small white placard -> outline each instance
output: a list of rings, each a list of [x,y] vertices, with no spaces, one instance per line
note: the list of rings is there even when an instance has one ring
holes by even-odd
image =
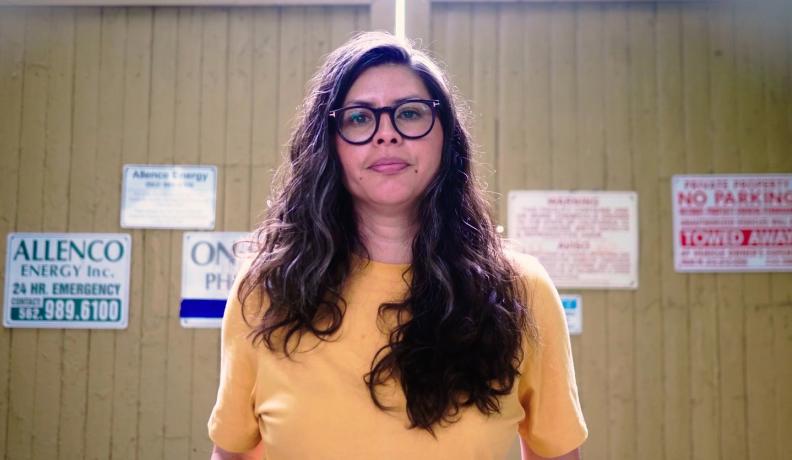
[[[3,322],[5,327],[26,328],[115,329],[126,329],[128,321],[128,301],[131,248],[131,240],[129,234],[31,233],[10,233],[7,239],[7,249]]]
[[[672,178],[674,257],[676,272],[757,272],[792,271],[792,174],[760,174],[756,175],[677,175]]]
[[[572,295],[562,294],[560,295],[566,318],[568,329],[570,335],[580,335],[583,329],[582,308],[582,300],[580,295]]]
[[[508,201],[508,236],[519,250],[537,257],[548,271],[558,288],[615,288],[638,289],[638,237],[637,196],[636,192],[586,191],[510,191]]]
[[[180,319],[183,327],[220,327],[226,301],[239,269],[239,260],[234,253],[234,243],[248,237],[249,233],[239,232],[186,232],[183,237],[182,258],[182,277]]]
[[[217,172],[216,166],[170,165],[140,165],[130,164],[123,167],[123,179],[121,213],[121,227],[125,228],[214,229],[215,221]]]

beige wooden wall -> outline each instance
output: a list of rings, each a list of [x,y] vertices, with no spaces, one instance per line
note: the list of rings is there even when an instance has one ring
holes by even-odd
[[[280,163],[279,147],[285,143],[290,120],[320,56],[346,40],[351,32],[369,28],[369,6],[339,7],[186,8],[0,8],[0,252],[5,260],[6,235],[13,231],[118,232],[119,228],[120,177],[123,163],[218,164],[217,230],[249,230],[266,201],[271,169]],[[183,329],[178,323],[182,231],[132,230],[132,262],[129,329],[121,331],[0,329],[0,459],[208,459],[210,446],[205,427],[217,389],[219,331]]]
[[[752,1],[744,7],[690,3],[524,2],[432,3],[423,40],[447,63],[461,92],[472,101],[475,139],[494,171],[483,171],[494,192],[531,188],[638,190],[640,198],[641,288],[637,291],[584,291],[584,334],[573,339],[579,382],[591,436],[583,451],[588,459],[792,459],[792,275],[679,275],[672,270],[669,177],[676,173],[741,172],[792,172],[792,5],[782,0],[778,10]],[[205,163],[218,165],[218,230],[247,230],[264,204],[270,177],[304,84],[321,55],[370,23],[368,6],[351,7],[167,8],[0,8],[0,255],[4,257],[7,232],[18,231],[118,232],[121,165],[127,163]],[[183,330],[178,322],[181,231],[134,230],[130,327],[125,331],[0,330],[0,458],[208,458],[205,421],[215,396],[219,347],[217,330]],[[407,6],[430,2],[407,0]],[[505,225],[505,208],[497,211]]]
[[[583,294],[583,334],[572,339],[582,402],[591,435],[583,450],[586,459],[757,459],[792,460],[792,274],[676,274],[673,269],[670,176],[682,173],[792,173],[792,1],[696,4],[689,2],[433,2],[418,0],[408,12],[408,33],[422,38],[447,65],[461,93],[470,100],[475,116],[473,130],[485,162],[496,166],[494,172],[484,170],[492,190],[503,195],[513,189],[635,190],[639,193],[640,245],[640,289],[636,291],[577,291]],[[497,214],[505,226],[507,212],[501,201]]]

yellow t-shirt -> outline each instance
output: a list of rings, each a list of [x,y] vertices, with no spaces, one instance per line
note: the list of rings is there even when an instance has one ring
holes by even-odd
[[[235,286],[230,295],[223,321],[220,383],[216,403],[208,424],[210,438],[221,448],[235,453],[250,450],[263,440],[266,460],[303,459],[504,459],[517,431],[533,452],[546,457],[559,456],[580,446],[588,435],[579,405],[566,322],[558,294],[544,268],[532,257],[514,255],[514,260],[525,282],[540,336],[538,344],[526,346],[521,372],[511,394],[501,398],[501,412],[488,416],[481,414],[475,406],[463,409],[459,421],[435,429],[436,439],[422,429],[409,429],[404,396],[397,383],[380,390],[381,400],[395,410],[383,412],[374,405],[362,377],[370,370],[373,355],[387,342],[387,335],[376,326],[380,303],[402,299],[408,287],[402,275],[408,266],[372,262],[361,264],[348,276],[343,294],[347,307],[340,331],[331,342],[321,342],[313,337],[304,336],[297,353],[289,359],[260,345],[253,346],[249,337],[250,327],[243,320]],[[255,311],[257,299],[252,297],[245,305],[246,311]]]

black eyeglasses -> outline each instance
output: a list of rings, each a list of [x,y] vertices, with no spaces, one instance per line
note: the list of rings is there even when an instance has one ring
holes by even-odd
[[[406,139],[416,139],[426,136],[432,129],[435,122],[437,108],[440,104],[439,100],[410,99],[391,106],[376,108],[360,105],[345,107],[330,111],[329,116],[335,120],[336,129],[342,139],[351,144],[360,145],[370,142],[379,128],[381,114],[388,113],[392,124],[398,133]]]

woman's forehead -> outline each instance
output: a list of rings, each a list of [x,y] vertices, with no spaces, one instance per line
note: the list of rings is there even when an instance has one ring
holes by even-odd
[[[351,86],[344,100],[344,105],[357,104],[379,106],[392,104],[405,99],[417,98],[428,99],[430,95],[425,85],[419,76],[408,66],[396,64],[386,64],[370,68],[361,73]]]

